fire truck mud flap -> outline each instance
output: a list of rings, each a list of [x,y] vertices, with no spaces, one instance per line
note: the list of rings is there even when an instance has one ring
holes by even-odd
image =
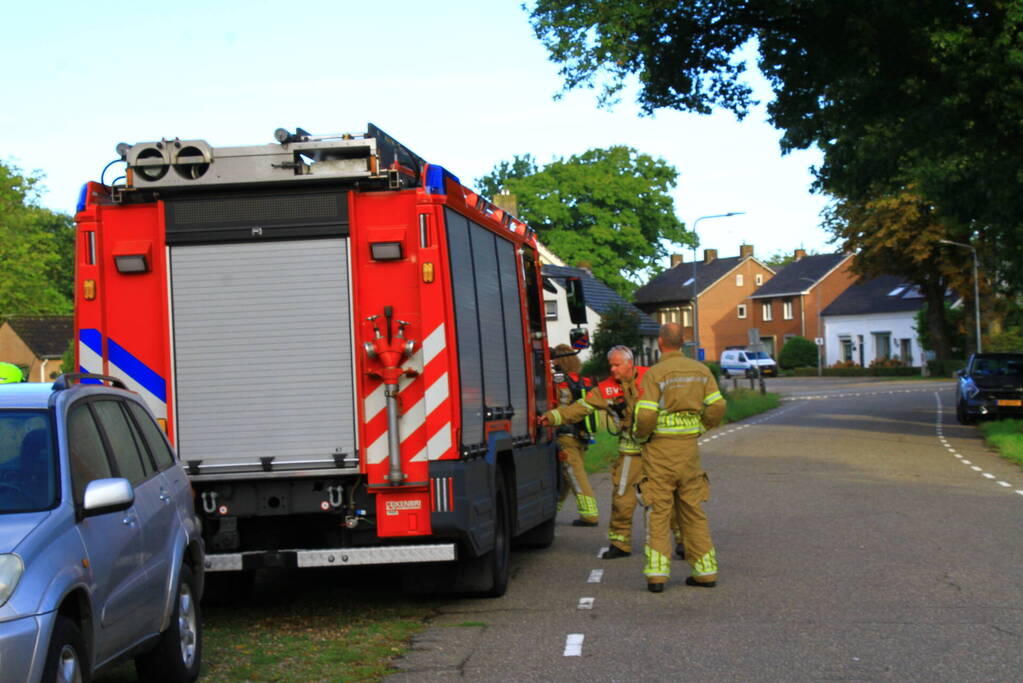
[[[457,557],[455,543],[435,544],[306,550],[297,549],[206,555],[205,566],[207,572],[252,570],[262,568],[296,568],[443,562],[453,561]]]

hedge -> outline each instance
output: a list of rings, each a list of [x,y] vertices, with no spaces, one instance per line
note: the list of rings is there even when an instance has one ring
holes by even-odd
[[[847,368],[824,368],[822,375],[832,377],[892,377],[919,376],[922,368],[916,367],[849,367]],[[814,367],[800,367],[788,371],[789,376],[802,377],[818,376],[818,370]]]

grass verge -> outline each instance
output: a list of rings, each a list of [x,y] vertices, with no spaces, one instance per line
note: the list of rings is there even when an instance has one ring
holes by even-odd
[[[281,574],[264,580],[252,599],[227,606],[203,605],[204,639],[201,681],[212,683],[271,681],[284,683],[378,681],[392,672],[393,658],[408,650],[409,639],[425,627],[425,619],[435,613],[436,603],[408,597],[395,587],[397,573],[378,570],[374,572],[342,570],[321,572],[317,570]],[[125,683],[136,680],[133,666],[129,662],[94,679],[98,683]]]
[[[727,402],[726,414],[723,423],[736,422],[778,407],[780,399],[779,394],[769,393],[763,394],[748,389],[740,388],[723,392]],[[587,472],[591,473],[609,470],[618,456],[617,444],[619,440],[604,429],[600,429],[596,435],[595,442],[587,448],[584,457]]]
[[[991,422],[983,422],[978,426],[988,444],[996,448],[1002,457],[1023,467],[1023,420],[1002,420]]]

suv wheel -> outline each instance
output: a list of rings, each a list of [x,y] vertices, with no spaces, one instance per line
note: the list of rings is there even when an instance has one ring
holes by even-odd
[[[201,662],[202,641],[201,622],[198,600],[195,591],[195,582],[191,568],[186,564],[182,566],[171,619],[169,626],[159,638],[155,647],[134,660],[140,680],[173,683],[190,683],[198,678]]]
[[[56,622],[48,651],[42,679],[43,683],[87,683],[90,679],[84,661],[85,650],[83,637],[75,622],[66,616],[58,616]]]

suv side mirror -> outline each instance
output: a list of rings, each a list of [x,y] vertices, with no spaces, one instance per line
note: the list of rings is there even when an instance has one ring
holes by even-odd
[[[130,482],[123,478],[107,478],[91,481],[86,487],[83,498],[82,517],[94,516],[127,509],[134,503],[134,491]]]
[[[580,277],[573,276],[565,278],[565,284],[567,304],[570,320],[573,325],[583,325],[587,323],[586,307],[582,284]]]

